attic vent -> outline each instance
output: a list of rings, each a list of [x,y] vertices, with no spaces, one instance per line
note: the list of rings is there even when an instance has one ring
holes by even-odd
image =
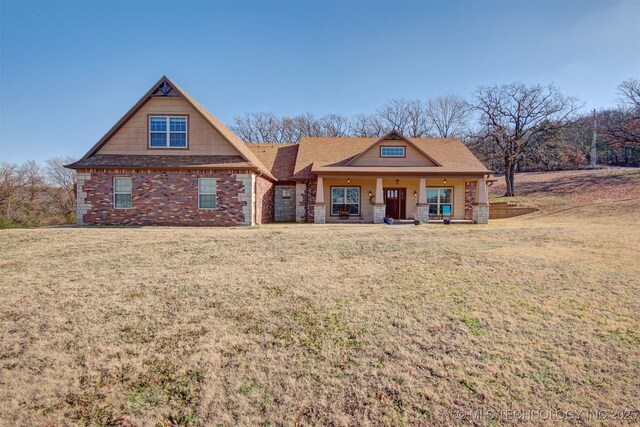
[[[172,95],[171,91],[172,92],[174,88],[165,80],[163,80],[152,94],[152,96],[174,96],[178,95],[174,93]]]

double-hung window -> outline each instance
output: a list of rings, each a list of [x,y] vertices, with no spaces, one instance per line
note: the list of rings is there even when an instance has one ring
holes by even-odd
[[[360,215],[360,187],[331,187],[331,215],[339,215],[342,210],[344,209],[348,211],[350,215]]]
[[[452,214],[452,204],[453,188],[427,188],[427,200],[429,216],[446,215]]]
[[[129,177],[114,177],[114,207],[117,209],[128,209],[132,208],[132,179]]]
[[[383,157],[405,157],[405,147],[403,146],[381,146],[380,151],[380,156]]]
[[[186,148],[188,143],[187,138],[187,116],[149,116],[149,147],[154,148]]]
[[[203,209],[208,210],[216,208],[216,179],[210,178],[199,178],[198,183],[198,205],[199,209]]]

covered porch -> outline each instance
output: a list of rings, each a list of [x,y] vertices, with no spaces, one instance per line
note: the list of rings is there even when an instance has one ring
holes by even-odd
[[[457,222],[488,223],[488,204],[487,185],[488,175],[474,176],[453,175],[427,176],[367,176],[327,174],[318,176],[316,184],[315,204],[313,209],[314,223],[383,223],[385,217],[397,220],[417,220],[421,222],[437,222],[447,219]]]

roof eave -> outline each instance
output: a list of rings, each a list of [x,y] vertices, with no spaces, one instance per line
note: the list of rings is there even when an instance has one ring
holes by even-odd
[[[133,169],[156,170],[191,170],[195,169],[202,170],[259,170],[258,166],[249,165],[251,166],[221,166],[199,165],[171,166],[153,166],[131,165],[78,165],[72,164],[64,166],[66,168],[75,170],[82,169]]]

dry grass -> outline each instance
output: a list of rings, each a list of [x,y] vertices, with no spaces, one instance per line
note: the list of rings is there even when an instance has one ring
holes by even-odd
[[[553,209],[529,216],[496,221],[487,226],[423,226],[419,227],[276,225],[253,229],[89,228],[10,230],[0,231],[0,424],[24,425],[69,424],[114,425],[449,425],[486,422],[459,419],[457,412],[475,409],[640,409],[640,262],[640,200],[617,202],[614,211],[593,204],[555,213]]]

